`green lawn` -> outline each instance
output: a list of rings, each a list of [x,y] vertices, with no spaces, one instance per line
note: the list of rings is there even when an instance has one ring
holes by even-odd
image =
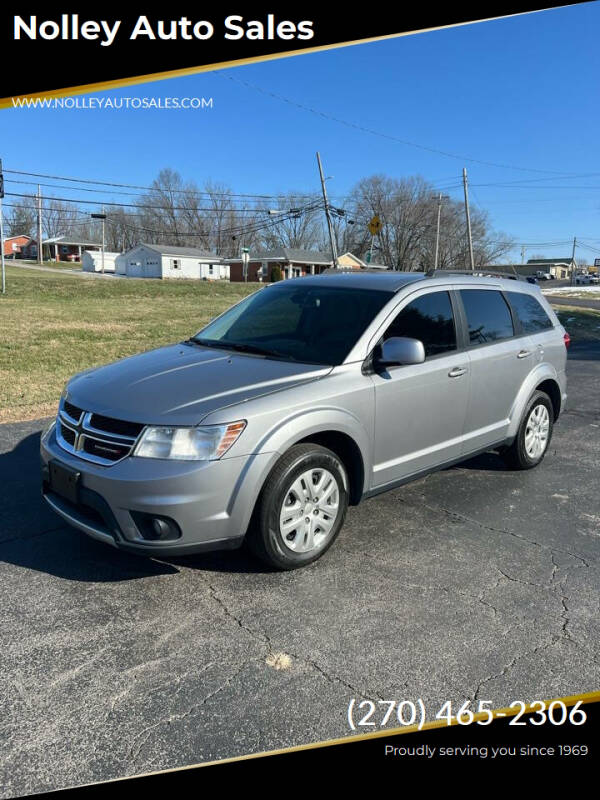
[[[562,324],[569,333],[573,342],[584,341],[600,340],[600,311],[592,309],[585,309],[578,307],[561,305],[553,307]]]
[[[0,422],[23,420],[53,415],[64,383],[71,375],[86,368],[186,338],[219,313],[257,288],[256,284],[145,280],[98,278],[24,270],[8,266],[7,271],[7,294],[0,297]],[[555,310],[574,341],[600,339],[600,311],[562,306]]]
[[[170,281],[83,278],[75,275],[39,272],[10,267],[7,267],[7,294],[0,297],[0,422],[37,418],[53,414],[64,383],[73,374],[86,368],[186,338],[194,333],[209,320],[258,287],[251,285],[180,280]]]

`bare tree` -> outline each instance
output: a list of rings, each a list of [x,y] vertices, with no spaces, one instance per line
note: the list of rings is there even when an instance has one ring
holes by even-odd
[[[35,196],[30,196],[19,200],[8,208],[8,212],[6,216],[7,234],[9,236],[26,235],[35,238],[36,224],[36,201]]]
[[[425,270],[434,266],[437,223],[438,193],[435,187],[419,176],[397,179],[382,175],[375,175],[360,181],[351,192],[349,203],[354,217],[353,244],[355,254],[364,257],[371,246],[371,237],[367,227],[369,219],[377,215],[384,226],[376,239],[377,260],[397,270]],[[440,268],[466,268],[468,255],[463,206],[461,202],[447,198],[442,206],[440,224],[440,244],[438,262]],[[514,245],[509,237],[491,232],[487,213],[474,207],[471,216],[475,263],[480,266],[496,260]]]

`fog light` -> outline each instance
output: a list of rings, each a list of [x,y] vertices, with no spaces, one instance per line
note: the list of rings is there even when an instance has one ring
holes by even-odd
[[[168,517],[156,516],[142,512],[130,511],[132,517],[142,538],[152,541],[168,541],[177,539],[181,537],[181,531],[177,523]]]

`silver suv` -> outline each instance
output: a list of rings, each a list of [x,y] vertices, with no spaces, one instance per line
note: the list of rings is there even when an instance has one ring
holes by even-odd
[[[63,519],[88,535],[122,549],[162,557],[240,546],[245,541],[264,560],[278,569],[292,569],[312,562],[327,550],[343,527],[347,506],[487,450],[498,449],[512,468],[527,469],[536,466],[547,452],[554,425],[566,401],[566,349],[570,339],[538,288],[524,281],[457,273],[362,272],[305,277],[265,286],[226,311],[189,340],[83,372],[67,382],[56,419],[41,436],[44,499]]]

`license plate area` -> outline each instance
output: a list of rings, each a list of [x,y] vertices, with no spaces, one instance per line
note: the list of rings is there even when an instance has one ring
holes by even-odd
[[[56,461],[49,461],[49,483],[52,491],[74,504],[78,504],[79,487],[81,475],[80,472]]]

